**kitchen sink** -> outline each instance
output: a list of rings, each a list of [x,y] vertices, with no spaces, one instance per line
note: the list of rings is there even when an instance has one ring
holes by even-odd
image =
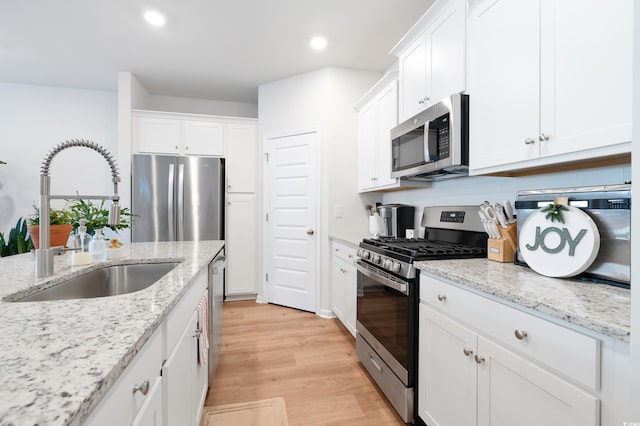
[[[149,263],[107,266],[70,279],[46,289],[18,300],[16,302],[50,301],[59,300],[106,297],[127,294],[142,290],[152,285],[165,275],[176,267],[179,263],[168,262],[164,263]]]

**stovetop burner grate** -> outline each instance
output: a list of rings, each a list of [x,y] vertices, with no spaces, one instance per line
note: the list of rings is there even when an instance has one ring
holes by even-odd
[[[486,257],[486,247],[476,247],[468,244],[447,242],[434,240],[398,238],[383,237],[378,239],[365,239],[363,242],[390,253],[396,253],[411,257],[414,260],[424,260],[432,258],[444,259],[449,258],[480,257]]]

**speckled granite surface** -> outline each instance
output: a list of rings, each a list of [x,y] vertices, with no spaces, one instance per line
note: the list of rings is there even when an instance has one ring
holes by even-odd
[[[346,236],[343,235],[339,236],[335,235],[331,235],[329,238],[333,240],[347,244],[353,247],[357,248],[359,244],[364,238],[368,238],[368,236],[358,236],[354,235]]]
[[[80,267],[69,267],[67,255],[56,256],[54,277],[35,280],[33,253],[0,258],[0,425],[79,425],[113,384],[131,360],[189,288],[198,272],[210,262],[225,244],[222,240],[201,242],[153,243],[135,243],[126,245],[127,256],[121,259]],[[108,264],[117,264],[175,261],[182,263],[149,288],[131,294],[104,298],[41,302],[12,303],[13,300],[68,278]]]
[[[558,279],[542,276],[528,268],[507,263],[502,263],[481,259],[466,259],[462,260],[444,260],[415,262],[416,267],[437,278],[443,278],[460,286],[475,289],[591,330],[629,343],[630,331],[630,291],[608,285],[586,282],[570,279]]]

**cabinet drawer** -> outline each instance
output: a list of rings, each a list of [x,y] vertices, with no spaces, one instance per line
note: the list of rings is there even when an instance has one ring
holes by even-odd
[[[334,242],[332,246],[332,254],[345,261],[352,264],[355,262],[357,249],[353,247],[340,243]]]
[[[583,385],[593,390],[598,390],[600,385],[600,341],[535,316],[421,274],[420,287],[421,300],[447,314],[477,329],[481,334],[496,340],[510,348],[520,352],[534,360],[549,367]]]
[[[121,424],[119,425],[130,424],[147,399],[153,395],[150,391],[145,397],[140,391],[133,392],[134,387],[143,385],[145,381],[149,381],[149,390],[151,390],[160,374],[162,365],[162,329],[158,328],[129,365],[125,369],[112,387],[100,402],[87,421],[87,425],[96,426]]]

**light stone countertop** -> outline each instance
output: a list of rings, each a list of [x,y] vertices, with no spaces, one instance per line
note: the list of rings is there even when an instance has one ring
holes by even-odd
[[[355,248],[357,248],[360,242],[365,238],[369,238],[368,234],[366,237],[361,235],[360,236],[354,235],[330,235],[329,239],[336,241],[349,245]]]
[[[415,266],[431,276],[444,279],[461,287],[473,289],[585,328],[626,342],[630,341],[630,290],[612,286],[573,279],[560,279],[543,276],[526,267],[492,261],[485,259],[461,259],[459,260],[435,260],[415,262]]]
[[[35,257],[32,253],[0,258],[0,425],[78,425],[82,423],[141,348],[191,286],[196,276],[224,246],[224,241],[133,243],[124,245],[127,255],[123,258],[86,266],[72,267],[68,265],[68,255],[55,256],[55,275],[45,279],[35,279]],[[129,294],[104,298],[35,302],[11,303],[16,299],[74,276],[108,265],[138,263],[177,262],[182,262],[173,270],[147,289]]]

